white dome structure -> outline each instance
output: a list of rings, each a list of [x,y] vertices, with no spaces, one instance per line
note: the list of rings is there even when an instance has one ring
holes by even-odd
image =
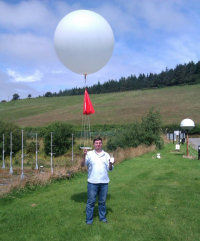
[[[180,124],[180,126],[181,128],[186,130],[190,130],[195,127],[195,125],[194,121],[188,118],[187,118],[183,120],[182,120]]]
[[[180,127],[185,130],[186,130],[186,135],[187,151],[187,156],[189,156],[189,141],[188,134],[189,130],[190,130],[195,127],[194,121],[188,118],[187,118],[183,120],[182,120],[180,124]]]

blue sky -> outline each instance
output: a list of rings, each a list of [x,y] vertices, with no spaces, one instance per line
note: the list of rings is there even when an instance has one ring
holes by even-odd
[[[173,68],[178,64],[183,64],[192,61],[196,62],[200,60],[200,0],[131,0],[127,1],[121,0],[81,0],[77,1],[59,0],[28,0],[24,1],[14,0],[0,1],[0,100],[11,100],[13,93],[18,93],[21,98],[25,98],[30,94],[34,96],[42,95],[48,91],[54,92],[75,87],[83,87],[84,83],[83,76],[74,73],[67,69],[59,60],[56,55],[54,48],[53,39],[55,30],[58,23],[64,16],[72,11],[80,9],[86,9],[94,11],[102,15],[110,24],[113,30],[115,41],[115,45],[113,54],[106,66],[97,72],[88,76],[88,85],[92,85],[98,82],[102,83],[111,79],[119,80],[122,76],[126,77],[132,74],[137,76],[141,73],[158,73],[167,68]]]

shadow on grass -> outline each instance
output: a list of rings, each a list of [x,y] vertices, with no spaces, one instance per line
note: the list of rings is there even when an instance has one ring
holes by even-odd
[[[87,192],[80,192],[82,193],[78,193],[71,196],[71,200],[76,201],[74,202],[85,203],[87,202]],[[111,195],[109,194],[107,194],[107,200],[110,200]]]
[[[74,194],[71,196],[71,200],[76,201],[74,202],[85,203],[87,202],[87,192],[83,192]]]
[[[71,196],[71,200],[76,201],[74,202],[85,203],[86,206],[87,200],[87,192],[80,192],[82,193],[78,193]],[[97,217],[98,215],[98,198],[97,196],[96,204],[94,210],[94,217]],[[110,211],[112,214],[113,210],[109,207],[107,205],[106,211],[107,209],[107,215]],[[110,200],[111,195],[109,194],[107,194],[107,200]]]
[[[180,151],[182,152],[176,151],[170,151],[171,154],[180,155],[184,155],[184,152]]]

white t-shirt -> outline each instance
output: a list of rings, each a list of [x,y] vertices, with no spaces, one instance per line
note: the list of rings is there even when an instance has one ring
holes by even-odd
[[[98,153],[94,150],[88,152],[85,158],[85,165],[87,166],[88,170],[88,182],[95,184],[100,183],[109,183],[108,170],[109,172],[109,163],[110,155],[102,150],[100,153]]]

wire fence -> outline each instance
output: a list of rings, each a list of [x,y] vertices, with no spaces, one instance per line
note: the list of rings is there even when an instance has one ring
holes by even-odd
[[[80,163],[82,159],[82,151],[79,149],[82,144],[81,131],[76,131],[71,134],[71,146],[65,154],[58,157],[53,156],[55,155],[54,149],[55,145],[53,141],[53,133],[51,133],[50,150],[49,156],[44,153],[44,149],[43,136],[38,133],[32,132],[22,131],[22,138],[17,141],[21,143],[21,149],[17,153],[13,153],[14,146],[12,142],[12,133],[10,133],[10,143],[5,143],[5,135],[2,136],[1,156],[0,177],[0,194],[5,191],[9,187],[13,187],[23,183],[32,179],[34,183],[41,182],[45,182],[53,177],[54,178],[70,178],[80,167]],[[92,139],[97,136],[100,136],[106,139],[107,138],[116,135],[116,131],[115,130],[111,131],[101,131],[91,132],[90,144],[92,148]],[[198,151],[191,146],[189,146],[189,152],[193,159],[198,159]],[[33,148],[31,153],[27,153],[27,141],[33,141]],[[10,152],[9,155],[5,156],[5,148],[8,147]],[[175,144],[185,145],[187,143],[181,144],[179,138],[177,138]],[[174,144],[174,137],[172,140]],[[76,140],[74,143],[74,139]]]

